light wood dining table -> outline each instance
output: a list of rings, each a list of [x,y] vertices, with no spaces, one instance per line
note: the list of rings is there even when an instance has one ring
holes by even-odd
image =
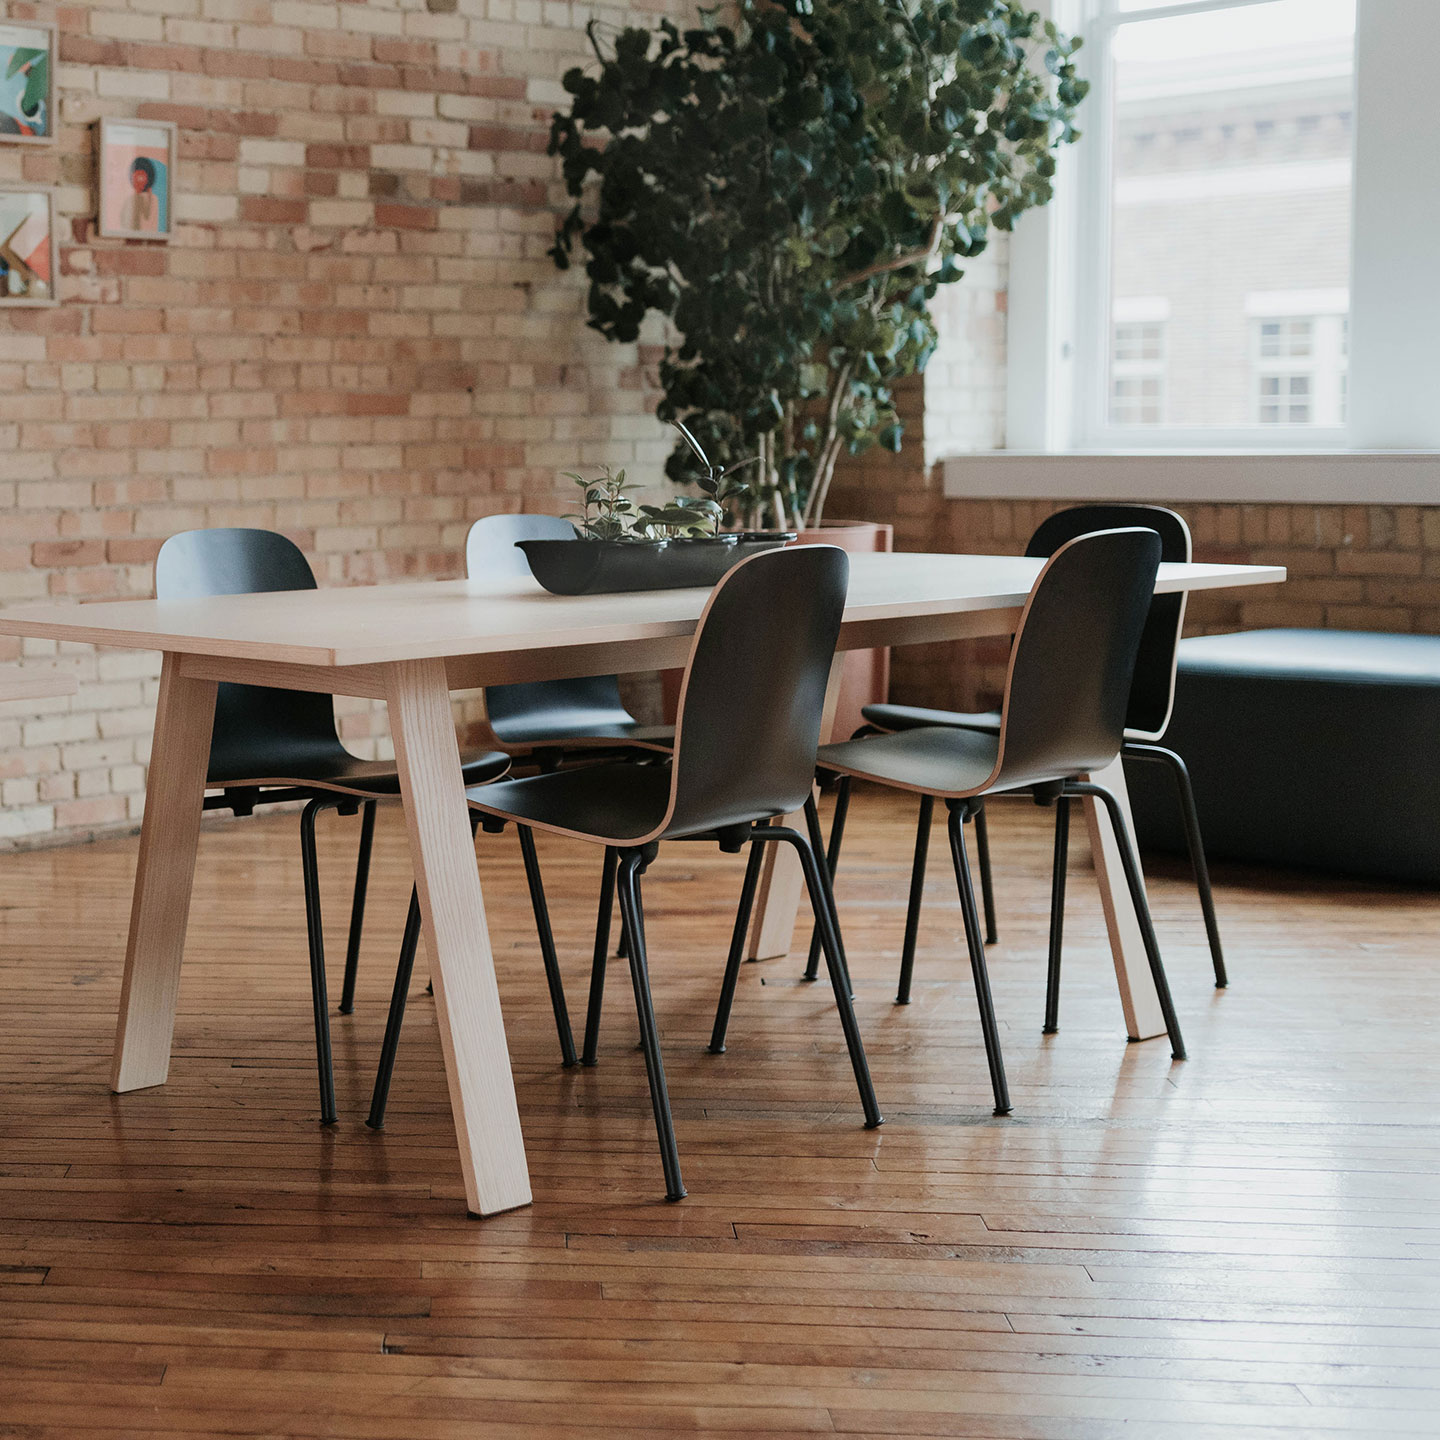
[[[531,1191],[481,890],[462,784],[450,692],[494,684],[681,667],[709,591],[700,589],[574,597],[550,596],[529,580],[500,588],[463,580],[167,601],[137,600],[16,609],[0,614],[0,633],[163,652],[163,664],[115,1042],[112,1087],[120,1093],[164,1083],[168,1071],[218,681],[382,699],[388,707],[469,1212],[484,1216],[530,1203]],[[1016,557],[905,553],[855,555],[840,642],[841,651],[1011,633],[1043,561]],[[1107,820],[1088,802],[1086,808],[1127,1030],[1133,1040],[1162,1034],[1163,1023]],[[751,949],[762,955],[788,952],[800,895],[794,877],[779,868],[766,878]],[[1271,584],[1286,578],[1280,567],[1166,563],[1161,566],[1156,593]],[[1097,778],[1124,794],[1119,763]]]

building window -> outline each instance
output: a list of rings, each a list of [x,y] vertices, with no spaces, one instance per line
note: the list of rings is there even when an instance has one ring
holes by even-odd
[[[1117,314],[1112,336],[1109,420],[1112,425],[1125,427],[1161,425],[1165,418],[1165,320],[1160,318],[1126,319]]]
[[[1259,383],[1259,419],[1261,424],[1310,424],[1313,418],[1312,381],[1310,375],[1294,374],[1278,375],[1261,375]]]
[[[1125,443],[1122,432],[1148,427],[1145,443],[1224,445],[1279,426],[1339,427],[1343,423],[1341,365],[1319,377],[1315,314],[1286,312],[1258,316],[1247,301],[1283,286],[1297,293],[1349,294],[1355,0],[1167,0],[1096,0],[1099,66],[1090,121],[1095,139],[1079,217],[1089,241],[1076,289],[1084,298],[1077,334],[1077,427],[1085,444]],[[1124,318],[1127,309],[1157,295],[1167,297],[1165,325]]]
[[[1249,297],[1246,308],[1252,313],[1252,392],[1255,398],[1255,421],[1262,426],[1309,426],[1340,427],[1345,418],[1348,317],[1342,312],[1349,299],[1343,290],[1330,300],[1333,314],[1265,314],[1265,310],[1289,303],[1291,308],[1325,302],[1326,294],[1262,294]]]

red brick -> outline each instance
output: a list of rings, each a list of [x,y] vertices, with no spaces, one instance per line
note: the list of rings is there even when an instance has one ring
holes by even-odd
[[[432,230],[438,228],[438,213],[433,209],[395,204],[377,203],[375,207],[375,221],[377,228],[422,229]]]
[[[137,118],[173,122],[182,129],[201,130],[208,128],[210,111],[199,105],[174,104],[167,102],[142,102],[137,108]]]
[[[345,412],[351,415],[408,415],[410,408],[410,396],[406,394],[382,394],[348,393],[345,397]]]
[[[31,562],[38,567],[71,567],[101,564],[105,559],[105,542],[98,540],[65,540],[38,542],[31,547]]]
[[[243,196],[240,203],[241,220],[258,224],[304,224],[309,210],[304,200],[279,199],[268,196]]]

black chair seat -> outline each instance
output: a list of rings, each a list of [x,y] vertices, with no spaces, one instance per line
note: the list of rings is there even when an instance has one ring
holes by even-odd
[[[341,750],[315,758],[313,762],[268,773],[256,773],[253,768],[245,773],[212,775],[206,780],[209,788],[239,788],[281,786],[349,793],[367,798],[399,796],[400,786],[398,770],[393,760],[364,760]],[[466,786],[480,786],[504,774],[512,761],[508,754],[490,751],[462,752],[462,776]]]
[[[502,716],[498,713],[491,713],[490,724],[497,741],[518,747],[560,745],[568,749],[605,748],[612,745],[667,751],[673,748],[674,726],[646,725],[636,721],[626,710],[577,708],[537,711],[528,715]]]
[[[888,786],[936,796],[971,794],[983,789],[995,771],[999,738],[982,732],[955,728],[925,727],[820,747],[817,759],[819,767],[877,781]]]
[[[487,785],[466,794],[473,810],[513,820],[530,827],[620,846],[640,844],[661,828],[666,818],[672,784],[671,767],[621,761]]]
[[[961,728],[999,733],[1001,718],[998,712],[959,712],[898,704],[883,703],[864,706],[861,713],[867,723],[886,731],[900,731],[926,727]]]

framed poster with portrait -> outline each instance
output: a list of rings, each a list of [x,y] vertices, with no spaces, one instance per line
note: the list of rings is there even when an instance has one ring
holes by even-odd
[[[169,240],[173,227],[173,182],[177,127],[172,122],[102,119],[97,128],[98,233],[109,238]]]
[[[55,26],[26,20],[18,23],[0,22],[0,143],[50,143],[55,135],[54,99]]]
[[[55,279],[58,269],[58,239],[56,230],[53,190],[33,187],[0,188],[0,308],[56,304]]]

